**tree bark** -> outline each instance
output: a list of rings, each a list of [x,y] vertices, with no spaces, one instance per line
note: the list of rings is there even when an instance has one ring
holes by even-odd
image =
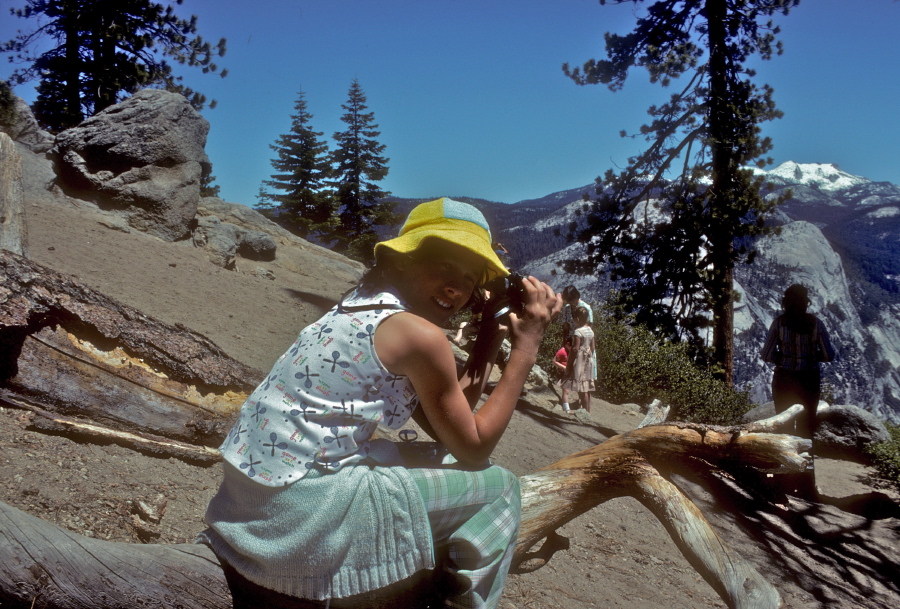
[[[134,433],[145,433],[203,446],[218,446],[241,404],[263,374],[232,359],[208,339],[184,327],[165,325],[68,277],[8,252],[0,252],[0,398],[61,415],[82,416],[95,423]]]

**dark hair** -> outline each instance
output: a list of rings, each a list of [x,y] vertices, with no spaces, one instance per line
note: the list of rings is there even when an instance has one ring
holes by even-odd
[[[568,302],[574,299],[580,299],[580,293],[578,289],[573,285],[569,285],[563,289],[562,294],[564,301]]]
[[[791,331],[800,334],[810,334],[814,331],[816,318],[807,312],[810,302],[808,290],[805,286],[798,284],[794,284],[787,288],[782,299],[782,307],[784,311],[784,319],[786,327]]]
[[[575,309],[573,316],[573,320],[582,325],[589,320],[590,317],[587,308],[580,306]]]

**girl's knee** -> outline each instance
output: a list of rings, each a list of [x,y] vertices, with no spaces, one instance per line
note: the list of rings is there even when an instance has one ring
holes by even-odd
[[[509,502],[511,506],[518,510],[521,508],[521,491],[519,479],[515,474],[508,470],[499,466],[492,466],[491,468],[494,479],[492,482],[495,487],[502,490],[499,494]]]

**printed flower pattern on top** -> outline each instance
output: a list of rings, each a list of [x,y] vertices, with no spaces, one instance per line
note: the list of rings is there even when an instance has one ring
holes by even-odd
[[[301,331],[295,342],[275,364],[267,377],[246,400],[234,425],[220,448],[225,459],[249,477],[267,486],[281,486],[299,480],[312,469],[325,472],[365,461],[369,452],[368,443],[379,423],[395,429],[404,426],[419,402],[407,377],[392,375],[380,362],[375,353],[373,338],[379,322],[406,308],[396,295],[386,292],[370,295],[353,292],[320,319]]]

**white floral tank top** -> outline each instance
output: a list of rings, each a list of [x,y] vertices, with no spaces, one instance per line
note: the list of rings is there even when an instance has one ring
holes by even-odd
[[[237,420],[220,448],[224,458],[253,480],[267,486],[282,486],[297,481],[314,468],[322,472],[335,471],[345,466],[366,461],[371,437],[379,423],[395,429],[405,424],[419,402],[407,377],[392,375],[376,357],[373,340],[375,330],[384,319],[407,308],[395,294],[384,292],[366,296],[355,290],[316,322],[302,330],[297,339],[243,404]]]

